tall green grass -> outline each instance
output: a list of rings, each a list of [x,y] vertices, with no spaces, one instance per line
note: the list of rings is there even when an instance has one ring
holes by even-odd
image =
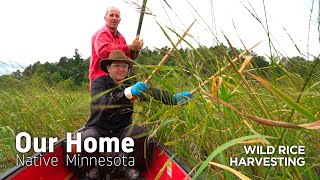
[[[263,139],[263,141],[253,141],[252,145],[266,145],[260,142],[268,143],[273,146],[282,145],[291,146],[296,145],[305,146],[306,153],[305,157],[306,165],[302,167],[285,167],[281,166],[273,167],[250,167],[240,166],[231,168],[248,177],[254,179],[270,178],[275,179],[316,179],[319,175],[319,130],[297,129],[287,129],[274,126],[267,126],[253,121],[244,114],[281,122],[288,122],[296,124],[309,123],[320,117],[320,93],[319,72],[314,72],[305,91],[300,91],[305,82],[303,77],[293,73],[286,75],[281,74],[274,82],[268,81],[287,98],[295,101],[300,97],[298,104],[304,107],[304,111],[316,119],[309,118],[292,106],[292,102],[282,98],[244,71],[241,75],[236,70],[242,64],[238,61],[233,68],[228,68],[220,75],[223,80],[222,86],[213,96],[223,102],[216,101],[207,95],[211,91],[212,83],[203,87],[187,105],[167,106],[153,100],[143,102],[135,101],[134,122],[142,124],[149,130],[150,136],[168,147],[192,168],[194,173],[203,179],[221,178],[234,179],[235,175],[229,171],[212,165],[216,163],[228,166],[230,157],[245,157],[242,141],[248,137],[255,139]],[[69,90],[52,87],[40,81],[24,81],[12,80],[11,82],[1,83],[0,104],[1,108],[0,115],[1,130],[0,137],[0,163],[5,164],[8,168],[14,166],[16,153],[14,139],[17,133],[25,131],[34,136],[40,137],[65,136],[66,132],[73,132],[84,125],[89,115],[90,96],[88,91],[78,90]],[[186,59],[179,59],[178,51],[174,56],[176,61],[182,63],[176,67],[162,66],[158,75],[153,78],[150,85],[176,93],[192,90],[216,72],[207,67],[198,64],[211,63],[220,68],[224,67],[228,61],[224,59],[215,59],[215,62],[207,62],[206,59],[197,60],[191,55]],[[272,69],[259,70],[253,66],[245,69],[265,80],[272,76]],[[203,57],[215,55],[203,48],[199,52]],[[140,70],[150,74],[153,69],[148,69],[149,66],[142,66]],[[137,73],[137,79],[142,81],[146,78]],[[236,111],[225,104],[235,107]]]
[[[151,135],[170,148],[192,167],[196,175],[205,178],[221,178],[234,179],[236,175],[226,169],[220,168],[213,165],[218,163],[229,167],[229,157],[248,157],[243,151],[243,146],[240,139],[252,135],[273,137],[270,139],[262,138],[251,141],[251,145],[270,145],[276,147],[280,145],[291,146],[305,146],[305,166],[299,167],[292,166],[288,167],[281,166],[271,167],[250,167],[240,166],[231,168],[252,179],[317,179],[320,175],[319,146],[319,130],[303,129],[296,125],[311,123],[320,120],[320,85],[320,74],[316,63],[306,69],[308,76],[302,76],[297,72],[287,69],[288,65],[277,63],[281,61],[281,56],[271,56],[269,61],[273,62],[269,68],[260,69],[253,63],[248,65],[242,73],[238,71],[244,59],[242,59],[223,72],[219,73],[231,59],[228,52],[232,51],[235,58],[238,53],[233,50],[230,41],[228,49],[223,49],[225,58],[217,58],[216,54],[201,45],[196,49],[189,43],[185,41],[193,51],[189,51],[188,58],[182,58],[178,51],[172,55],[178,67],[161,67],[164,72],[153,80],[152,85],[166,89],[176,93],[180,91],[193,90],[214,74],[222,77],[223,83],[218,92],[214,94],[215,99],[208,96],[212,89],[212,84],[207,84],[202,89],[188,105],[168,107],[157,102],[136,104],[140,108],[136,115],[137,121],[147,125]],[[274,125],[264,125],[267,121]],[[152,70],[143,69],[149,74]],[[287,128],[289,125],[298,129]],[[254,157],[262,157],[260,154]],[[293,158],[294,155],[287,155]],[[169,39],[173,46],[173,41]],[[255,119],[259,119],[259,124]],[[273,157],[278,156],[274,153]],[[166,32],[166,37],[169,38]]]
[[[319,130],[293,129],[288,129],[281,127],[264,125],[254,121],[243,114],[280,122],[289,122],[297,125],[314,122],[320,119],[320,99],[319,72],[313,72],[313,77],[308,83],[308,91],[302,91],[301,87],[306,83],[305,79],[298,74],[292,73],[283,76],[285,70],[273,72],[273,68],[263,70],[250,65],[242,74],[237,71],[242,62],[238,62],[231,68],[227,69],[219,75],[223,78],[222,88],[213,96],[225,103],[222,104],[209,98],[206,94],[210,93],[212,84],[202,87],[202,89],[188,105],[167,106],[157,102],[137,103],[138,108],[135,119],[139,122],[147,125],[151,135],[176,153],[193,168],[195,173],[202,178],[221,178],[234,179],[235,175],[229,171],[209,165],[209,161],[229,166],[229,157],[246,157],[240,138],[252,135],[274,137],[270,139],[263,138],[264,142],[275,147],[279,145],[292,146],[296,145],[305,146],[306,153],[305,157],[306,165],[302,167],[285,167],[281,166],[273,167],[231,167],[249,178],[256,179],[270,178],[275,179],[317,179],[320,170],[319,157]],[[175,54],[176,60],[182,65],[173,68],[163,67],[163,72],[151,84],[156,87],[171,90],[175,93],[187,90],[192,90],[216,72],[202,65],[208,63],[205,59],[192,59],[193,55],[186,59],[179,59],[179,54]],[[264,80],[278,91],[276,93],[272,92],[269,87],[264,85],[247,73],[247,70],[261,78],[271,80]],[[226,59],[215,59],[215,62],[209,62],[221,68],[225,66],[227,61]],[[204,47],[198,51],[203,57],[210,56],[215,57]],[[253,141],[252,145],[267,145],[257,141]],[[272,73],[278,73],[276,80],[272,80]],[[226,104],[234,107],[237,111],[224,105]],[[260,154],[254,157],[262,157]],[[229,145],[232,141],[233,146]],[[206,68],[204,72],[202,68]],[[300,101],[296,100],[300,97]]]
[[[153,100],[143,102],[135,101],[134,121],[147,127],[151,137],[168,147],[192,168],[194,173],[201,178],[225,178],[232,179],[236,176],[229,171],[212,165],[216,163],[229,166],[229,158],[246,156],[243,151],[243,145],[238,143],[243,141],[245,137],[263,139],[265,143],[275,146],[280,145],[290,146],[295,145],[305,146],[306,150],[305,160],[307,165],[300,167],[250,167],[240,166],[231,168],[248,177],[254,179],[270,178],[275,179],[315,179],[319,174],[320,167],[319,162],[319,130],[297,129],[287,129],[274,126],[267,126],[253,121],[242,114],[246,114],[276,121],[298,124],[309,123],[314,121],[295,109],[290,103],[277,95],[247,73],[240,74],[233,68],[228,68],[220,75],[223,80],[222,86],[213,96],[226,103],[225,104],[215,101],[206,95],[211,91],[212,83],[202,87],[202,91],[195,94],[193,99],[186,105],[167,106]],[[66,132],[73,132],[84,125],[89,115],[90,96],[88,91],[79,90],[75,91],[51,87],[42,82],[13,80],[9,83],[1,83],[0,104],[1,108],[0,115],[1,130],[0,137],[0,162],[8,167],[15,166],[15,135],[21,131],[25,131],[36,137],[65,136]],[[177,93],[181,91],[191,91],[216,72],[212,71],[210,67],[198,66],[203,63],[209,63],[204,59],[199,61],[191,58],[181,59],[177,53],[175,59],[182,64],[175,67],[161,66],[160,74],[151,81],[151,86]],[[301,95],[299,103],[308,114],[319,120],[320,112],[320,99],[319,72],[314,72],[305,91],[298,90],[304,85],[304,79],[297,74],[283,75],[272,83],[278,90],[288,98],[295,100]],[[259,73],[272,74],[271,69],[259,70],[253,66],[246,69],[264,79],[269,76],[259,76]],[[226,65],[227,60],[216,59],[214,63],[220,68]],[[210,52],[203,48],[201,52],[202,56],[211,56]],[[141,70],[151,73],[152,69],[142,66]],[[255,141],[250,145],[264,145],[259,141]],[[145,77],[138,74],[137,79],[143,81]],[[240,68],[241,62],[235,63],[235,68]],[[225,105],[229,105],[237,109],[236,111]],[[202,68],[207,68],[204,72]]]
[[[305,156],[306,165],[301,167],[295,166],[288,167],[282,166],[271,167],[255,166],[251,167],[241,166],[231,168],[241,174],[252,179],[318,179],[320,175],[320,155],[319,130],[295,129],[266,125],[253,121],[253,117],[280,122],[285,122],[297,125],[314,122],[320,119],[320,71],[314,71],[315,67],[306,67],[309,74],[308,78],[304,77],[293,71],[289,71],[284,64],[279,64],[281,57],[270,56],[269,61],[273,63],[270,68],[260,69],[253,63],[249,64],[242,73],[238,71],[242,64],[243,59],[235,63],[232,67],[220,72],[230,60],[228,52],[232,51],[231,42],[227,50],[220,44],[225,55],[222,59],[199,43],[199,48],[194,48],[189,42],[185,41],[193,51],[189,50],[187,58],[182,58],[178,51],[171,55],[177,66],[159,66],[160,72],[151,82],[151,86],[177,93],[181,91],[192,91],[215,73],[223,79],[222,85],[215,94],[211,94],[212,83],[202,87],[200,91],[194,95],[194,99],[185,105],[167,106],[153,100],[143,102],[135,101],[134,123],[139,123],[147,127],[150,136],[170,149],[189,165],[195,175],[204,179],[235,179],[236,175],[226,168],[220,168],[229,165],[230,157],[247,157],[243,150],[243,141],[250,140],[248,145],[271,145],[275,147],[279,145],[291,146],[295,145],[305,146]],[[74,131],[83,126],[89,115],[89,105],[90,101],[89,92],[80,90],[76,91],[54,88],[37,81],[13,81],[10,83],[0,84],[0,128],[0,162],[10,167],[15,166],[15,157],[14,137],[18,132],[25,131],[35,136],[44,137],[54,136],[63,137],[67,132]],[[141,81],[145,80],[145,74],[150,75],[154,67],[141,64],[137,79]],[[173,40],[167,35],[168,40],[173,44]],[[254,157],[262,157],[260,154]],[[257,76],[252,76],[248,72]],[[215,166],[219,164],[225,166]]]
[[[72,132],[85,124],[89,114],[90,97],[88,92],[82,91],[74,91],[57,88],[53,88],[41,81],[20,81],[12,79],[11,81],[0,82],[0,146],[0,164],[4,164],[8,167],[11,167],[16,164],[15,157],[17,153],[15,149],[15,135],[21,132],[28,132],[33,137],[57,137],[61,138],[65,136],[67,132]]]

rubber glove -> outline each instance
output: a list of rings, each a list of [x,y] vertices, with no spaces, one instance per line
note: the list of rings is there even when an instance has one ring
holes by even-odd
[[[182,104],[186,103],[193,98],[193,97],[190,92],[183,91],[183,92],[178,93],[174,95],[174,104]]]
[[[151,88],[144,82],[137,82],[136,84],[131,87],[131,94],[134,96],[141,96],[143,92],[144,93],[147,89]]]

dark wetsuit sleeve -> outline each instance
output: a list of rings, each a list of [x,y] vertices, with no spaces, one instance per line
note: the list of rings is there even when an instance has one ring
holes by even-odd
[[[174,95],[171,93],[167,91],[162,90],[154,88],[151,88],[147,91],[148,96],[143,96],[142,100],[145,100],[149,98],[147,97],[150,96],[159,101],[160,101],[165,104],[170,105],[174,105]]]

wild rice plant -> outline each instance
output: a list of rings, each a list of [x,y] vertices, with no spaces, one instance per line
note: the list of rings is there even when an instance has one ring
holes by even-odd
[[[228,51],[232,51],[236,60],[239,53],[233,50],[232,45],[229,41],[229,49],[220,46],[225,55],[222,59],[215,58],[216,54],[212,53],[206,47],[195,48],[191,46],[192,50],[187,58],[182,58],[178,51],[172,55],[179,67],[171,67],[161,66],[163,72],[159,76],[155,76],[151,85],[171,91],[175,93],[187,90],[193,90],[214,74],[223,82],[219,83],[212,78],[212,82],[201,87],[193,100],[186,105],[167,106],[157,102],[151,101],[147,103],[137,103],[136,121],[146,125],[150,131],[150,135],[177,153],[179,157],[189,164],[196,176],[204,179],[221,178],[233,179],[237,176],[242,179],[250,178],[255,179],[318,179],[320,170],[319,157],[319,130],[320,126],[319,115],[320,110],[319,85],[319,71],[315,71],[319,59],[315,59],[313,66],[308,67],[309,74],[307,79],[296,73],[289,72],[286,67],[278,64],[271,68],[261,69],[250,63],[250,56],[246,56],[247,62],[243,62],[244,58],[237,58],[241,61],[233,62]],[[292,146],[305,146],[305,166],[284,166],[268,167],[258,166],[248,167],[244,166],[230,167],[230,157],[247,157],[243,150],[243,144],[245,140],[250,145],[269,145],[277,148],[279,145]],[[270,61],[279,62],[280,58],[271,57]],[[253,156],[258,158],[263,156],[258,154]],[[152,70],[143,69],[149,74]],[[296,157],[288,153],[287,157]],[[226,68],[228,62],[232,65]],[[278,155],[273,153],[272,158]]]
[[[237,177],[243,179],[318,179],[320,172],[319,151],[320,147],[319,138],[319,124],[312,124],[308,126],[300,125],[318,122],[320,115],[320,71],[313,71],[320,65],[315,62],[314,66],[308,67],[308,78],[303,77],[297,73],[291,71],[283,64],[279,63],[280,57],[270,56],[269,61],[273,63],[269,68],[260,69],[252,63],[243,64],[244,58],[250,61],[249,54],[232,63],[232,58],[237,58],[239,53],[232,48],[232,41],[226,47],[219,42],[217,47],[225,56],[220,56],[199,44],[199,48],[195,48],[187,40],[183,41],[189,45],[186,59],[177,51],[170,55],[177,66],[159,66],[160,73],[154,75],[150,85],[162,89],[177,93],[181,91],[192,91],[215,74],[218,80],[201,86],[190,102],[184,105],[167,106],[153,100],[143,102],[135,101],[134,122],[142,124],[149,130],[150,136],[170,149],[181,159],[189,165],[195,175],[203,179],[233,179]],[[1,84],[0,103],[1,110],[0,115],[0,145],[0,162],[5,163],[10,167],[14,166],[13,157],[16,152],[13,143],[15,134],[22,131],[28,132],[34,136],[44,137],[53,136],[63,137],[66,132],[74,131],[83,126],[89,115],[89,108],[90,98],[88,92],[80,91],[67,91],[62,89],[52,88],[40,82],[14,82],[10,84]],[[278,166],[274,167],[252,166],[230,166],[230,157],[248,157],[243,150],[243,145],[270,145],[276,147],[280,145],[291,146],[297,145],[305,147],[305,166]],[[155,67],[141,64],[140,69],[143,73],[137,73],[136,78],[141,81],[145,80],[144,74],[150,75]],[[167,35],[170,42],[174,45],[173,40]],[[258,158],[263,155],[253,155]],[[247,65],[241,70],[242,65]],[[226,68],[228,63],[232,64]]]
[[[31,81],[15,81],[15,80],[10,83],[6,80],[6,84],[0,83],[0,105],[1,109],[0,114],[0,164],[4,164],[9,168],[16,164],[15,157],[17,153],[15,149],[15,135],[20,132],[28,132],[33,137],[56,137],[61,138],[65,136],[67,132],[71,132],[83,126],[87,119],[89,114],[90,97],[88,92],[78,91],[70,91],[62,89],[53,88],[43,82]],[[30,152],[31,155],[34,152]]]

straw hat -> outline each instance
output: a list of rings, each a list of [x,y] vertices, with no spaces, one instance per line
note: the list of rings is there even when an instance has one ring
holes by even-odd
[[[100,69],[103,70],[103,71],[108,73],[107,66],[108,64],[109,66],[112,62],[117,61],[126,61],[129,65],[130,69],[132,68],[135,63],[129,58],[127,57],[123,51],[119,50],[116,50],[112,51],[107,59],[104,59],[100,60],[99,65]]]

